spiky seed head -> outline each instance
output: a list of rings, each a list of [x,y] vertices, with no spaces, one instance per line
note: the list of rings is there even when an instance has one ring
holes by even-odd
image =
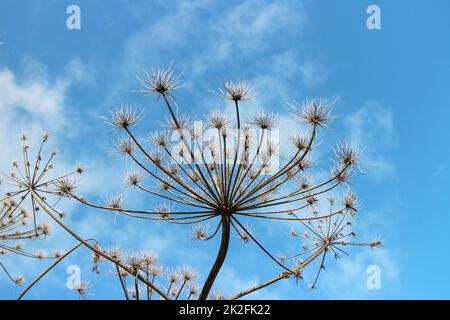
[[[219,129],[219,130],[227,126],[229,122],[229,121],[228,117],[224,114],[220,112],[216,111],[215,111],[211,113],[210,114],[207,119],[207,126],[212,128]]]
[[[46,258],[46,253],[43,251],[37,251],[35,254],[36,258],[41,260]]]
[[[142,181],[143,177],[141,173],[137,171],[129,173],[125,176],[125,181],[128,185],[132,186],[136,186],[140,185],[141,181]]]
[[[135,143],[130,139],[126,138],[118,138],[114,144],[119,153],[121,153],[125,155],[132,155],[136,147]]]
[[[237,234],[238,238],[240,239],[242,243],[247,243],[252,240],[253,232],[250,226],[246,226],[245,228],[246,230],[241,229]]]
[[[360,151],[353,145],[343,142],[338,143],[338,147],[334,149],[334,152],[339,159],[340,163],[346,166],[357,166],[360,155]]]
[[[226,81],[223,86],[224,86],[224,90],[220,89],[219,91],[219,95],[227,99],[237,102],[237,101],[241,101],[248,100],[252,98],[252,93],[253,87],[246,82],[244,81]]]
[[[209,299],[212,300],[225,300],[225,297],[223,293],[219,291],[214,291],[210,294]]]
[[[301,151],[306,150],[309,144],[309,137],[305,134],[297,134],[295,135],[290,137],[290,141],[294,144],[297,149]]]
[[[191,234],[194,239],[202,241],[206,240],[208,238],[209,230],[207,226],[205,225],[201,226],[197,226],[192,228]]]
[[[144,262],[147,266],[157,263],[157,256],[155,253],[148,251],[142,251],[141,254],[143,258]]]
[[[198,273],[195,270],[188,266],[183,266],[180,270],[180,275],[183,280],[184,281],[188,282],[193,280],[197,277]]]
[[[156,206],[155,206],[154,210],[161,218],[165,220],[170,219],[170,217],[173,212],[173,207],[172,205],[167,203],[163,203]]]
[[[74,284],[73,288],[72,286],[72,290],[73,290],[83,297],[86,297],[91,286],[90,287],[90,282],[85,280],[81,280]]]
[[[358,200],[355,194],[348,190],[344,195],[343,200],[343,204],[346,209],[351,212],[355,212],[358,211],[360,205]]]
[[[311,178],[309,176],[303,175],[299,177],[294,177],[293,181],[294,181],[301,190],[307,190],[311,188],[312,186]]]
[[[79,164],[75,167],[75,171],[77,174],[81,174],[80,175],[84,173],[85,169],[84,168],[81,164]]]
[[[71,177],[63,177],[65,178],[58,179],[55,184],[56,190],[56,191],[59,195],[66,196],[71,196],[76,189],[77,188],[77,184],[75,180],[70,178]]]
[[[308,206],[313,207],[317,205],[319,201],[319,199],[315,196],[310,196],[305,199],[305,200]]]
[[[14,278],[14,283],[19,286],[22,285],[23,285],[24,281],[25,283],[25,278],[22,276],[18,276]]]
[[[178,282],[179,280],[179,274],[175,271],[173,270],[169,272],[167,276],[168,281],[173,284],[174,283]]]
[[[342,170],[344,169],[341,164],[337,164],[339,165],[334,165],[332,169],[331,170],[331,176],[335,178],[338,182],[344,184],[348,183],[352,175],[352,171],[350,169]]]
[[[162,191],[166,191],[170,189],[172,187],[172,183],[171,180],[167,179],[163,179],[163,180],[158,182],[159,186]]]
[[[110,195],[112,196],[108,196],[105,202],[105,206],[112,209],[121,209],[123,206],[123,196],[121,195]]]
[[[148,270],[149,274],[155,277],[161,275],[163,271],[163,266],[157,263],[152,263],[154,264],[149,265]]]
[[[45,142],[48,140],[50,135],[48,131],[44,131],[42,134],[42,141]]]
[[[122,259],[124,255],[124,250],[120,248],[116,247],[110,247],[112,248],[107,248],[105,251],[110,257],[117,261],[123,260]]]
[[[248,124],[250,124],[258,128],[265,130],[270,130],[276,126],[278,125],[278,119],[276,115],[272,113],[268,113],[260,112],[252,117]]]
[[[194,283],[195,284],[190,284],[188,287],[189,296],[190,295],[193,297],[197,296],[199,290],[199,286],[198,285]]]
[[[191,121],[189,117],[185,115],[180,115],[182,116],[177,116],[176,122],[173,118],[166,119],[166,126],[171,130],[179,132],[186,130],[188,130],[191,126]]]
[[[295,105],[291,104],[291,113],[301,121],[315,127],[325,127],[332,118],[331,112],[332,106],[327,104],[323,104],[321,100],[317,103],[315,100],[307,101],[299,105]]]
[[[51,234],[52,232],[52,228],[51,224],[45,223],[44,223],[37,226],[37,231],[41,234],[47,236]]]
[[[62,251],[57,249],[58,250],[54,250],[52,254],[53,257],[59,259],[57,258],[62,258],[60,257],[64,254],[63,253]]]
[[[370,247],[374,248],[381,247],[383,245],[383,241],[378,237],[376,238],[369,244],[370,246]]]
[[[145,260],[144,256],[140,253],[131,253],[126,259],[127,264],[133,269],[135,270],[142,269],[145,267]]]
[[[153,70],[152,75],[144,71],[144,78],[137,77],[140,82],[141,88],[135,92],[141,92],[148,96],[153,95],[158,95],[158,97],[162,95],[167,97],[171,97],[171,92],[182,86],[181,73],[176,75],[171,63],[167,69],[163,69],[159,68]]]
[[[137,124],[142,117],[142,115],[141,114],[137,112],[135,108],[128,105],[123,105],[119,107],[119,108],[112,112],[112,116],[110,120],[108,120],[109,123],[118,128],[122,128],[126,129]]]
[[[156,146],[162,147],[166,147],[168,144],[170,140],[170,135],[168,131],[160,131],[153,134],[152,135],[150,139]]]

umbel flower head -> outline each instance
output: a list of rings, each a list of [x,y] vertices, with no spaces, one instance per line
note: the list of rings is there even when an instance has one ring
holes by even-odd
[[[141,89],[134,91],[137,92],[143,93],[146,95],[154,95],[167,97],[171,97],[171,93],[182,85],[180,78],[181,74],[176,75],[173,69],[171,64],[167,69],[163,69],[159,68],[155,69],[151,76],[148,72],[144,71],[144,78],[137,77],[141,85]]]
[[[223,89],[219,89],[219,95],[225,98],[236,102],[240,101],[249,100],[252,98],[252,93],[253,87],[248,83],[244,81],[226,81],[223,86]]]
[[[0,184],[4,192],[0,197],[0,252],[4,255],[8,253],[36,259],[58,259],[57,255],[48,255],[41,251],[34,253],[27,251],[16,241],[44,238],[52,233],[52,226],[48,223],[38,219],[38,215],[40,208],[36,201],[37,193],[60,197],[68,196],[77,188],[72,176],[82,174],[83,168],[77,165],[72,172],[61,176],[52,176],[53,166],[53,161],[58,152],[53,151],[44,159],[45,144],[49,141],[49,133],[43,132],[35,157],[30,151],[29,141],[26,135],[21,135],[22,147],[22,161],[12,161],[12,170],[8,173],[0,170]],[[13,278],[3,263],[0,266],[14,283],[19,284],[23,283],[23,278]],[[40,201],[49,202],[48,196],[41,196]],[[55,215],[62,217],[64,213],[55,210]]]
[[[166,128],[147,139],[140,138],[134,128],[138,123],[135,109],[119,109],[113,113],[111,123],[122,130],[126,138],[121,137],[116,144],[119,150],[133,161],[141,173],[127,175],[126,182],[144,193],[162,199],[163,203],[150,210],[128,209],[125,203],[100,205],[92,203],[72,191],[70,196],[89,206],[116,211],[135,218],[168,222],[181,225],[194,225],[190,232],[193,237],[203,241],[221,237],[221,244],[216,260],[198,296],[200,300],[209,297],[214,282],[228,252],[231,232],[235,232],[243,242],[252,242],[270,259],[285,272],[283,278],[300,274],[300,269],[322,254],[344,245],[339,221],[353,218],[359,207],[356,196],[348,190],[348,180],[352,177],[353,168],[358,165],[359,151],[352,145],[341,143],[335,150],[335,158],[331,163],[330,175],[322,179],[314,179],[312,154],[320,129],[325,128],[332,119],[331,105],[320,100],[310,99],[302,103],[292,105],[292,114],[297,121],[308,124],[309,132],[291,137],[291,142],[295,147],[295,151],[282,159],[281,165],[273,170],[271,163],[274,158],[279,156],[278,143],[272,141],[268,131],[278,126],[277,116],[271,113],[260,113],[241,123],[247,123],[249,127],[241,128],[240,106],[252,97],[252,86],[243,81],[227,81],[219,92],[220,96],[234,103],[236,110],[234,115],[216,112],[209,114],[206,128],[195,128],[191,117],[179,115],[173,103],[175,89],[180,88],[181,81],[171,66],[166,70],[158,70],[140,80],[142,88],[136,92],[163,97],[162,102],[167,108],[169,116]],[[292,267],[286,263],[289,259],[278,260],[243,221],[256,219],[270,223],[277,221],[293,221],[312,232],[316,243],[305,263]],[[339,207],[336,201],[329,211],[322,211],[322,203],[329,193],[340,190],[344,195]],[[204,227],[204,222],[215,222],[212,229]],[[329,226],[330,231],[322,232],[325,225]]]

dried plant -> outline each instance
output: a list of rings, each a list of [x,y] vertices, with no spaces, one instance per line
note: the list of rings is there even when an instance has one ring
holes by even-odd
[[[227,81],[217,94],[232,102],[235,112],[233,120],[225,112],[214,112],[207,116],[203,127],[177,111],[174,92],[183,85],[179,77],[170,66],[167,70],[156,70],[151,76],[146,73],[137,92],[156,97],[168,110],[169,116],[163,129],[144,138],[137,135],[135,129],[143,115],[132,107],[125,105],[114,111],[108,122],[124,134],[114,142],[118,152],[130,158],[136,165],[136,171],[126,174],[125,182],[143,193],[162,199],[162,203],[145,210],[126,207],[122,196],[111,196],[103,203],[95,203],[78,194],[74,174],[83,172],[81,167],[66,175],[47,180],[45,178],[53,157],[41,168],[41,145],[35,166],[30,170],[27,148],[24,148],[25,169],[18,170],[20,177],[6,175],[17,189],[2,200],[20,196],[24,199],[30,195],[35,219],[35,208],[40,208],[70,234],[93,252],[94,271],[99,271],[98,263],[104,260],[112,262],[125,297],[129,299],[151,298],[153,292],[165,299],[221,299],[225,296],[211,290],[227,255],[231,234],[235,233],[243,242],[252,242],[277,266],[284,271],[272,279],[228,298],[237,299],[286,278],[301,279],[305,267],[314,261],[321,261],[312,287],[315,287],[328,255],[340,256],[346,246],[361,245],[374,247],[382,244],[379,240],[369,243],[353,241],[355,233],[351,229],[351,221],[360,207],[357,197],[350,190],[348,181],[359,166],[359,151],[351,144],[341,143],[334,149],[335,158],[326,177],[320,180],[315,174],[312,154],[319,132],[332,120],[331,105],[319,100],[308,100],[301,104],[290,104],[292,116],[309,127],[309,133],[291,136],[290,141],[296,150],[291,154],[280,156],[279,142],[273,140],[270,133],[279,123],[275,114],[261,112],[247,119],[241,119],[240,112],[241,104],[252,98],[252,88],[248,83]],[[190,233],[196,240],[207,241],[220,236],[220,246],[210,272],[201,286],[193,280],[197,274],[186,268],[176,273],[168,273],[163,281],[161,276],[165,271],[155,258],[147,254],[125,254],[123,250],[115,249],[103,250],[96,240],[94,245],[83,239],[63,222],[54,205],[49,204],[49,197],[74,199],[92,208],[118,212],[130,217],[190,226]],[[244,221],[256,219],[270,223],[277,221],[292,221],[303,231],[293,231],[291,235],[303,239],[303,252],[277,258]],[[337,199],[330,194],[337,192],[343,195]],[[330,204],[327,208],[323,206],[324,199]],[[206,222],[214,223],[211,231]],[[278,161],[282,163],[278,167],[273,164]],[[85,297],[83,286],[80,295]]]
[[[111,256],[102,248],[96,239],[84,239],[64,222],[64,213],[56,208],[61,199],[68,196],[74,192],[77,186],[74,176],[83,173],[83,167],[77,166],[72,172],[62,175],[52,176],[53,162],[58,152],[54,151],[44,160],[45,145],[48,141],[49,134],[44,132],[36,155],[33,159],[30,155],[30,149],[27,137],[22,134],[22,161],[12,161],[13,170],[10,174],[0,171],[2,178],[1,183],[9,190],[0,200],[3,204],[0,213],[2,225],[0,229],[0,247],[3,253],[10,252],[28,257],[42,259],[52,258],[56,260],[23,291],[19,298],[20,299],[43,277],[57,265],[77,249],[82,246],[86,247],[94,253],[93,263],[94,262],[93,270],[97,271],[96,264],[102,260],[107,260],[131,275],[168,300],[163,292],[152,284],[136,270],[122,262],[116,257]],[[19,245],[11,246],[9,242],[20,239],[30,239],[48,235],[51,229],[49,224],[39,224],[37,216],[39,211],[43,212],[79,242],[72,248],[65,253],[56,250],[52,256],[47,256],[41,251],[34,254],[26,252]],[[86,298],[86,294],[89,288],[89,282],[81,281],[73,288],[82,298]],[[25,228],[24,223],[28,220],[28,215],[22,207],[27,201],[31,207],[32,228]],[[11,280],[18,284],[23,282],[23,277],[13,278],[2,263],[1,266]]]

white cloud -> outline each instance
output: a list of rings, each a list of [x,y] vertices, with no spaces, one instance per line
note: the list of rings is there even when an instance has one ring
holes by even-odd
[[[329,71],[323,65],[318,62],[314,60],[308,59],[300,65],[299,70],[302,76],[303,83],[308,87],[312,87],[317,86],[322,84],[326,81]]]
[[[396,144],[396,138],[392,113],[388,108],[384,107],[378,102],[373,101],[366,103],[358,110],[354,113],[347,116],[345,120],[345,125],[349,133],[351,141],[361,148],[363,148],[363,156],[361,160],[362,164],[367,167],[367,175],[375,180],[379,180],[385,177],[390,176],[395,173],[395,166],[388,155],[389,150]]]
[[[334,264],[332,268],[328,268],[323,272],[319,281],[318,290],[329,299],[376,299],[383,296],[383,291],[392,291],[398,284],[398,280],[399,268],[396,261],[390,252],[384,249],[357,248],[357,253],[353,249],[350,256],[334,261],[330,261],[328,265]],[[367,279],[371,276],[367,272],[368,266],[375,266],[379,267],[381,289],[370,289],[367,285]]]

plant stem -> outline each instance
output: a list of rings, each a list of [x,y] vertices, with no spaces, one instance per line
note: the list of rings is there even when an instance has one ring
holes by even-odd
[[[80,247],[84,243],[80,242],[78,244],[68,251],[57,260],[51,265],[28,286],[20,295],[17,299],[17,300],[21,300],[26,293],[39,281],[50,271],[64,259],[73,252]],[[93,239],[88,239],[84,241],[91,241],[95,239]]]
[[[265,282],[243,291],[235,295],[231,296],[228,300],[236,300],[244,296],[259,290],[277,282],[280,280],[288,278],[294,273],[288,271],[282,273],[275,277]],[[297,272],[301,272],[305,267],[313,261],[319,256],[326,251],[330,244],[328,243],[327,243],[318,250],[304,262],[301,265],[301,269],[297,270]]]
[[[228,251],[230,236],[230,227],[231,221],[230,217],[227,213],[222,215],[222,238],[220,248],[218,254],[209,274],[207,279],[199,296],[199,300],[206,300],[214,282],[222,266]]]

